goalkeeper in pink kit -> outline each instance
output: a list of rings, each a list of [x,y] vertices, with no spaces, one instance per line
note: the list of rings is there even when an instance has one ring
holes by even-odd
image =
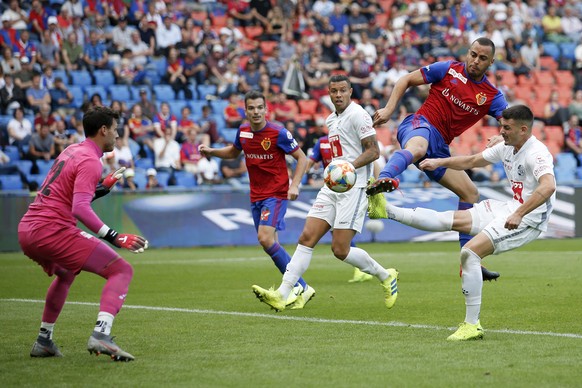
[[[94,212],[90,205],[93,199],[106,194],[123,173],[122,169],[110,174],[99,184],[102,170],[101,155],[114,150],[119,114],[106,107],[95,107],[84,113],[83,122],[86,140],[81,143],[69,146],[58,157],[38,192],[37,196],[20,222],[18,229],[19,241],[24,254],[39,264],[49,276],[57,275],[48,290],[39,335],[30,353],[31,357],[59,357],[63,355],[52,340],[55,323],[63,307],[71,285],[81,271],[92,272],[106,279],[102,292],[97,322],[87,346],[90,353],[107,354],[117,361],[132,361],[134,357],[117,346],[110,335],[113,320],[123,305],[133,273],[132,266],[114,250],[98,238],[76,227],[77,220],[82,222],[90,231],[118,248],[124,248],[136,253],[143,252],[149,244],[143,237],[129,234],[120,234],[104,224]]]

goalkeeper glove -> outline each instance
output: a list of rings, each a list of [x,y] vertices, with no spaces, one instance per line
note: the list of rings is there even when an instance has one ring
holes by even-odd
[[[104,178],[103,182],[98,184],[92,201],[93,201],[106,195],[110,192],[111,189],[123,175],[126,168],[122,167],[117,170],[109,174]]]
[[[109,229],[103,239],[109,242],[113,245],[119,248],[124,248],[129,250],[134,253],[141,253],[148,248],[148,241],[144,238],[140,236],[131,234],[120,234],[113,229]]]

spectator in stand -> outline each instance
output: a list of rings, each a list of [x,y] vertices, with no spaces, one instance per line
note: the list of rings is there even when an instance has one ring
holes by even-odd
[[[129,168],[127,169],[126,169],[124,173],[122,182],[120,181],[124,190],[133,191],[137,191],[135,190],[139,189],[139,185],[135,182],[135,172],[133,169]]]
[[[364,60],[369,66],[373,66],[376,61],[378,57],[376,47],[370,40],[366,31],[360,33],[360,40],[355,46],[356,53],[361,52],[364,54]]]
[[[109,19],[103,14],[94,16],[96,17],[92,19],[91,30],[96,32],[98,38],[97,39],[99,43],[103,44],[107,48],[109,48],[111,43],[112,37],[112,29],[109,23]]]
[[[33,133],[33,127],[31,122],[24,115],[24,109],[21,107],[19,107],[15,109],[14,108],[13,117],[7,124],[7,130],[9,138],[9,144],[17,147],[21,155],[24,155],[23,147],[28,145],[30,140]]]
[[[126,140],[123,137],[119,136],[116,139],[114,149],[114,171],[120,168],[120,167],[133,168],[135,167],[132,153],[130,148]]]
[[[533,37],[529,36],[526,40],[524,45],[520,49],[520,54],[522,63],[530,72],[534,71],[538,71],[541,69],[540,62],[540,57],[541,53],[537,45],[534,41]]]
[[[244,1],[228,0],[226,1],[227,11],[227,15],[231,17],[235,20],[235,24],[245,27],[251,25],[255,17],[256,11],[250,6],[249,2]]]
[[[33,75],[37,72],[33,68],[28,57],[24,56],[20,58],[20,71],[14,74],[14,82],[23,89],[27,91],[28,88],[32,87],[32,81]]]
[[[158,182],[157,177],[157,171],[153,168],[149,168],[146,172],[147,180],[145,189],[156,189],[163,188],[163,186]]]
[[[48,29],[47,20],[50,14],[48,10],[44,8],[40,0],[33,0],[31,6],[29,15],[30,31],[37,36],[40,37],[42,36],[44,31]]]
[[[579,42],[582,36],[582,23],[581,18],[582,14],[577,15],[574,9],[568,5],[563,8],[563,15],[561,20],[562,28],[564,34],[570,41],[575,42]]]
[[[50,133],[50,129],[48,125],[42,125],[39,131],[32,134],[29,143],[29,153],[28,155],[29,159],[33,161],[33,169],[39,169],[35,162],[40,159],[47,161],[53,159],[56,155],[54,136]],[[32,169],[30,173],[34,173]]]
[[[144,147],[148,147],[153,151],[153,140],[155,137],[155,130],[152,121],[147,117],[143,115],[141,105],[137,104],[132,107],[132,114],[128,121],[129,136],[140,145],[140,157],[146,157],[146,151]]]
[[[121,54],[123,50],[132,47],[133,43],[131,35],[135,31],[133,27],[128,27],[128,20],[126,16],[123,16],[119,18],[117,26],[113,27],[112,32],[112,47],[114,50],[114,52]],[[138,35],[139,38],[139,32]]]
[[[21,9],[19,0],[10,0],[9,4],[9,8],[4,11],[2,15],[3,19],[7,20],[9,24],[9,27],[13,28],[19,31],[25,31],[28,27],[29,20],[26,10]]]
[[[217,44],[212,46],[212,50],[211,55],[209,55],[207,59],[208,73],[208,81],[210,84],[219,85],[224,82],[224,75],[228,68],[227,56],[222,46]],[[206,96],[200,96],[203,98]]]
[[[41,78],[40,82],[41,88],[46,89],[52,89],[54,86],[54,81],[55,77],[53,71],[53,67],[49,65],[47,65],[43,67],[43,71],[41,75]]]
[[[334,7],[333,14],[329,16],[329,22],[333,27],[336,41],[340,35],[344,35],[349,34],[349,20],[346,14],[344,5],[335,3]]]
[[[287,102],[287,96],[284,92],[280,92],[274,95],[272,108],[274,115],[274,120],[283,123],[293,120],[298,112],[293,110],[291,106]]]
[[[156,105],[148,98],[147,89],[145,88],[140,88],[139,93],[139,101],[134,105],[139,105],[144,116],[148,118],[153,118],[157,112]]]
[[[549,6],[547,9],[547,14],[543,17],[541,22],[545,36],[544,35],[544,40],[556,43],[561,43],[569,41],[569,38],[563,33],[562,22],[562,18],[558,15],[556,6]]]
[[[178,57],[178,51],[174,48],[170,48],[167,60],[167,72],[168,82],[172,87],[175,93],[175,99],[179,99],[179,95],[180,91],[184,91],[185,99],[190,101],[193,97],[193,93],[189,88],[188,80],[184,74],[183,60]]]
[[[348,17],[348,23],[350,36],[352,40],[356,42],[360,42],[362,32],[366,32],[368,28],[368,18],[361,13],[361,6],[357,3],[352,3],[350,6],[350,13]]]
[[[80,18],[78,19],[84,18],[85,14],[84,13],[83,2],[80,0],[66,0],[62,5],[61,10],[67,10],[70,15],[74,18]]]
[[[224,116],[227,128],[236,128],[241,125],[245,118],[244,113],[244,109],[240,103],[240,96],[236,93],[232,93],[228,98],[229,103],[226,107],[224,111]]]
[[[66,71],[70,71],[79,70],[85,67],[85,64],[83,60],[83,46],[78,43],[77,33],[71,32],[67,35],[67,39],[63,42],[63,46],[61,50],[62,59],[64,63]]]
[[[569,119],[568,112],[568,108],[561,105],[559,98],[559,94],[558,90],[552,90],[549,101],[545,104],[544,109],[544,117],[542,118],[547,125],[554,126],[561,126]]]
[[[184,106],[181,111],[181,117],[178,123],[178,133],[183,135],[177,135],[182,139],[179,143],[183,143],[187,137],[187,135],[191,130],[195,130],[198,134],[198,140],[206,145],[210,145],[210,136],[202,131],[199,125],[192,118],[191,110],[189,106]]]
[[[50,36],[50,30],[45,30],[42,34],[42,41],[38,47],[38,53],[37,58],[38,62],[43,68],[46,66],[50,66],[55,68],[60,66],[61,59],[60,58],[60,51],[58,47],[54,44]]]
[[[20,36],[18,40],[12,47],[13,54],[16,58],[20,58],[22,63],[23,58],[27,57],[29,61],[32,65],[36,64],[37,58],[37,50],[36,46],[30,39],[30,33],[26,30],[20,32]]]
[[[288,66],[288,62],[283,59],[280,55],[280,46],[278,45],[274,47],[272,55],[266,61],[265,65],[272,84],[282,86]]]
[[[315,127],[311,128],[309,132],[306,136],[303,143],[302,149],[305,154],[309,156],[309,151],[314,147],[318,139],[326,135],[327,135],[327,130],[325,126],[325,119],[321,117],[317,117],[315,121]]]
[[[153,49],[148,46],[145,42],[141,40],[139,32],[133,29],[130,34],[130,42],[129,46],[124,48],[132,51],[131,59],[134,64],[142,70],[144,69],[148,63],[149,59],[154,53]]]
[[[167,185],[175,185],[174,171],[182,169],[181,161],[180,146],[175,140],[171,128],[166,128],[166,130],[163,137],[154,139],[153,146],[155,157],[155,167],[157,171],[171,172],[171,174]]]
[[[321,66],[319,57],[315,55],[312,55],[308,65],[303,68],[303,74],[305,82],[308,87],[308,92],[311,98],[318,100],[327,95],[327,87],[330,76],[330,72]]]
[[[48,18],[48,28],[50,36],[50,38],[53,44],[60,50],[61,48],[62,43],[64,39],[64,35],[58,25],[58,20],[56,16],[52,16]]]
[[[0,64],[5,75],[9,75],[9,74],[13,75],[21,71],[21,63],[19,58],[13,56],[11,47],[4,47],[2,53],[3,55]]]
[[[65,120],[57,120],[55,124],[55,132],[53,133],[55,145],[55,157],[59,155],[64,149],[71,145],[76,143],[76,137],[71,134],[67,132]]]
[[[83,61],[91,73],[95,70],[100,69],[109,69],[109,55],[106,48],[104,44],[99,42],[99,36],[96,30],[92,30],[89,35],[89,42],[84,47]]]
[[[34,128],[37,133],[43,125],[47,125],[49,127],[49,131],[53,134],[56,130],[56,121],[54,116],[52,115],[50,105],[48,104],[42,104],[39,108],[39,112],[35,115],[34,124]]]
[[[208,105],[202,107],[202,115],[195,120],[199,125],[201,129],[201,133],[209,135],[210,140],[210,145],[225,142],[218,130],[218,126],[216,120],[212,115],[212,108]]]
[[[241,93],[246,93],[252,90],[259,90],[259,82],[261,74],[258,68],[258,64],[253,58],[249,58],[245,66],[245,69],[243,73],[242,81],[239,87]]]
[[[370,66],[365,60],[365,55],[362,51],[358,51],[357,56],[353,61],[352,69],[348,75],[353,89],[353,98],[358,99],[358,100],[362,98],[362,93],[364,89],[369,89],[371,86],[372,78],[372,74],[370,70]]]
[[[113,100],[111,103],[110,108],[115,112],[119,114],[119,117],[117,121],[118,124],[117,129],[119,137],[122,137],[128,145],[129,135],[129,130],[127,122],[127,115],[126,108],[124,108],[124,103],[118,100]]]
[[[33,110],[34,112],[38,112],[40,110],[41,106],[48,105],[50,111],[51,98],[48,90],[41,87],[41,75],[38,73],[34,73],[32,79],[32,86],[27,89],[26,93],[28,104]]]
[[[157,27],[156,32],[156,40],[157,48],[156,53],[163,55],[168,55],[170,48],[174,47],[176,44],[182,40],[182,35],[179,26],[174,23],[170,17],[166,16],[163,19],[163,23]]]
[[[243,80],[242,76],[240,75],[239,64],[239,60],[232,60],[227,65],[227,71],[222,75],[223,81],[217,87],[217,96],[222,99],[227,99],[230,95],[239,91],[239,87]]]
[[[0,88],[0,111],[4,113],[9,115],[18,107],[24,107],[26,103],[26,95],[23,89],[14,83],[12,74],[5,74],[4,77],[5,84],[4,87]]]
[[[206,65],[204,61],[204,56],[202,52],[197,52],[194,46],[187,47],[185,56],[183,60],[183,73],[186,78],[189,84],[204,84],[206,77],[207,69]]]
[[[579,123],[580,122],[579,117],[575,115],[571,115],[568,121],[565,126],[567,129],[565,133],[564,152],[568,152],[572,153],[576,157],[577,161],[579,167],[582,166],[582,129]]]
[[[178,123],[176,117],[171,113],[171,109],[169,103],[164,101],[160,105],[160,109],[157,114],[153,118],[153,123],[155,132],[157,137],[159,138],[163,137],[167,130],[171,131],[174,139],[179,142],[183,139],[184,134],[182,133],[178,134]]]
[[[235,188],[241,188],[244,186],[248,186],[249,182],[246,165],[243,152],[234,159],[222,159],[220,163],[220,170],[225,182],[229,184]]]
[[[578,116],[578,120],[582,121],[582,88],[575,91],[574,94],[573,98],[568,108],[569,108],[569,112],[570,114]]]
[[[372,91],[367,88],[362,91],[362,96],[359,102],[359,104],[363,107],[365,111],[369,113],[371,117],[373,116],[376,111],[379,107],[377,103],[373,101]]]
[[[216,178],[216,174],[218,171],[218,165],[215,160],[210,159],[202,155],[198,149],[200,145],[204,144],[210,146],[202,140],[196,127],[188,129],[190,130],[186,134],[186,139],[184,143],[182,143],[180,150],[180,160],[184,170],[196,176],[198,183],[211,182]]]

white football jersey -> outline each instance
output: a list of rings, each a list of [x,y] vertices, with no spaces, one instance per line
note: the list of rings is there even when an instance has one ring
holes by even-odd
[[[342,113],[338,115],[334,112],[329,115],[326,121],[328,132],[328,137],[333,159],[343,159],[352,162],[365,151],[361,144],[361,140],[365,138],[376,134],[371,117],[359,104],[352,101]],[[356,169],[357,177],[355,187],[365,187],[369,178],[373,175],[373,163]]]
[[[547,147],[532,135],[515,155],[513,146],[506,146],[503,142],[498,144],[491,148],[485,149],[482,154],[485,159],[492,163],[502,162],[513,193],[513,199],[508,202],[509,209],[513,212],[522,204],[530,198],[532,194],[538,186],[538,181],[540,177],[546,174],[550,174],[554,177],[554,171],[553,158]],[[524,223],[539,230],[546,231],[549,216],[553,209],[555,201],[555,192],[546,202],[528,214],[523,219]]]

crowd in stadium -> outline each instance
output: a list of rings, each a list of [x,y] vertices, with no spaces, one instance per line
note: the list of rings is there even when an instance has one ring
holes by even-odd
[[[480,36],[489,38],[496,44],[496,59],[487,76],[504,93],[510,105],[526,103],[536,115],[535,135],[544,141],[556,159],[556,176],[562,183],[582,177],[582,2],[574,0],[484,1],[475,0],[411,1],[385,0],[336,1],[326,0],[175,1],[155,0],[12,0],[1,3],[0,118],[0,181],[3,189],[36,188],[51,167],[51,161],[67,146],[84,139],[81,117],[89,106],[108,105],[122,114],[115,152],[104,156],[104,174],[120,166],[128,167],[123,184],[128,190],[173,185],[188,187],[227,182],[237,186],[246,182],[243,160],[216,161],[198,153],[198,144],[228,144],[245,118],[241,96],[251,90],[260,90],[268,98],[269,120],[281,122],[300,140],[306,153],[325,132],[323,121],[333,107],[326,92],[330,75],[347,73],[353,86],[353,96],[371,115],[385,104],[397,79],[408,72],[440,60],[463,60],[470,43]],[[416,111],[426,96],[429,86],[411,88],[388,124],[376,129],[385,160],[397,144],[394,138],[398,123],[407,115]],[[495,118],[475,125],[451,144],[453,154],[470,154],[482,149],[488,137],[498,130]],[[498,180],[500,169],[474,171],[474,180]],[[419,182],[417,170],[403,175],[404,182]]]

